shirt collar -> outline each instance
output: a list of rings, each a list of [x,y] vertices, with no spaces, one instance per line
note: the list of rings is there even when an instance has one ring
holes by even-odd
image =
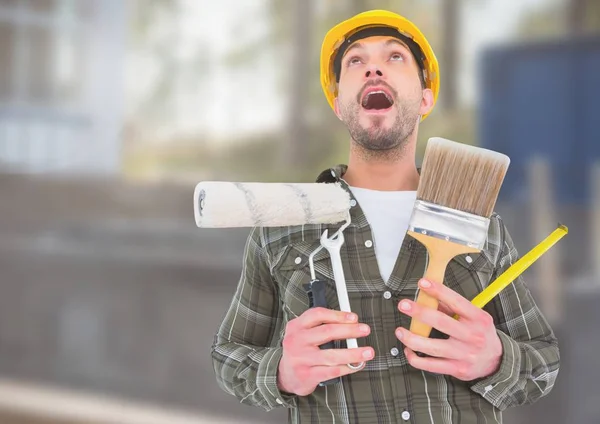
[[[350,213],[351,217],[351,222],[350,227],[357,227],[361,228],[369,225],[365,215],[360,207],[349,186],[343,178],[348,168],[347,164],[338,164],[322,171],[318,176],[316,180],[317,183],[338,183],[349,193],[351,200],[354,200]],[[482,252],[489,260],[492,256],[491,253],[487,247],[483,247]],[[417,167],[417,172],[421,175],[421,167]]]
[[[345,164],[338,164],[322,171],[317,177],[316,182],[319,183],[338,183],[342,188],[348,192],[352,203],[350,214],[351,222],[349,226],[354,227],[362,228],[369,225],[365,215],[347,182],[343,178],[349,167]],[[420,167],[416,170],[420,173]]]
[[[317,183],[329,183],[342,182],[342,179],[347,170],[347,165],[343,164],[339,164],[327,169],[322,171],[318,176],[316,180]]]
[[[341,182],[345,183],[343,177],[349,167],[345,164],[337,164],[323,171],[317,176],[316,183],[330,183]],[[417,167],[417,171],[420,175],[421,171],[421,167]]]

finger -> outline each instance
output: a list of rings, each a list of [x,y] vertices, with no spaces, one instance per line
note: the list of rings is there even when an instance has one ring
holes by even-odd
[[[482,310],[474,305],[467,299],[445,285],[440,283],[432,282],[423,279],[419,281],[419,287],[432,297],[434,297],[445,304],[454,313],[462,317],[472,320],[477,320],[481,317]]]
[[[456,320],[450,316],[437,310],[428,307],[424,307],[413,301],[404,298],[398,305],[399,310],[409,316],[413,317],[447,335],[460,340],[465,341],[470,339],[472,330],[463,322]]]
[[[431,357],[420,357],[410,348],[406,347],[404,350],[405,355],[409,364],[418,369],[434,373],[456,376],[458,373],[458,361],[450,359],[443,359]]]
[[[364,369],[365,365],[357,369],[352,369],[344,364],[345,365],[327,366],[315,366],[310,368],[309,375],[312,381],[321,382],[333,379],[354,373],[355,373]]]
[[[449,316],[453,317],[455,313],[444,303],[443,302],[439,302],[438,306],[438,310],[443,313]]]
[[[421,352],[431,356],[439,358],[454,359],[459,360],[462,356],[460,346],[452,339],[448,340],[436,339],[420,336],[409,331],[409,330],[402,328],[398,328],[396,331],[397,338],[407,347],[416,352]]]
[[[330,349],[320,350],[313,355],[311,361],[313,366],[335,366],[359,363],[373,359],[374,355],[374,351],[372,347],[359,347],[361,348],[341,349]]]
[[[358,319],[356,314],[319,307],[315,307],[309,309],[306,311],[296,319],[298,324],[303,328],[311,328],[321,324],[330,323],[346,324],[351,323],[356,323]]]
[[[358,338],[367,336],[370,332],[370,327],[366,324],[360,323],[362,324],[325,324],[302,331],[302,340],[304,340],[306,344],[313,346],[318,346],[330,341],[337,340],[343,340],[353,338]]]

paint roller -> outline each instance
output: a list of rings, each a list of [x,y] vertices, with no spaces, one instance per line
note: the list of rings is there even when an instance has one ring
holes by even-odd
[[[198,183],[194,191],[194,209],[196,225],[202,228],[224,228],[261,226],[266,227],[291,226],[313,224],[334,224],[349,220],[350,194],[337,183],[272,183],[250,182],[205,181]]]
[[[350,221],[351,196],[339,183],[270,183],[248,182],[205,181],[197,184],[194,193],[194,207],[196,226],[203,228],[264,227],[294,226],[298,225],[343,223],[336,233],[328,238],[326,230],[321,238],[321,246],[316,249],[326,248],[331,257],[336,289],[341,311],[351,312],[349,300],[342,268],[339,248],[343,241],[343,231]],[[303,287],[308,295],[309,307],[328,307],[325,295],[325,282],[315,278],[311,254],[311,282]],[[357,339],[346,339],[347,348],[358,348]],[[320,382],[321,386],[338,382],[339,378]],[[319,347],[323,349],[334,348],[333,342],[329,342]],[[361,368],[364,363],[347,365],[354,369]]]

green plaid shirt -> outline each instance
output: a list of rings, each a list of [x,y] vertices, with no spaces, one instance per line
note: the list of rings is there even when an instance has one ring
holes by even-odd
[[[427,257],[426,249],[413,238],[406,236],[390,279],[385,283],[381,277],[375,255],[373,233],[358,203],[351,210],[352,224],[344,231],[345,241],[341,251],[351,308],[372,330],[369,336],[357,339],[359,346],[373,346],[376,355],[362,371],[343,377],[341,383],[317,388],[311,395],[302,397],[280,392],[277,386],[277,372],[282,353],[281,343],[286,323],[309,309],[309,300],[303,286],[311,280],[307,257],[319,244],[319,238],[327,227],[331,235],[338,226],[318,225],[253,229],[247,241],[241,278],[233,299],[215,338],[212,355],[217,381],[220,387],[244,403],[269,410],[288,407],[290,423],[428,423],[502,423],[501,411],[509,407],[533,402],[551,391],[559,370],[559,351],[555,335],[534,301],[525,283],[519,278],[484,307],[493,316],[504,353],[500,368],[495,374],[477,381],[465,382],[448,376],[429,373],[414,368],[408,364],[394,331],[398,327],[409,327],[411,319],[398,311],[398,302],[405,298],[416,299],[418,281],[424,274]],[[495,213],[491,219],[487,244],[481,253],[455,257],[447,268],[444,284],[471,300],[518,258],[514,245],[499,216]],[[316,276],[328,279],[327,297],[330,308],[339,309],[330,261],[326,250],[322,249],[315,259]],[[340,182],[347,188],[342,177],[347,167],[340,165],[322,173],[316,182]]]

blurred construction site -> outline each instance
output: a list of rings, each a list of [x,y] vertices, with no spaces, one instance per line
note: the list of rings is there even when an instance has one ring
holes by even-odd
[[[365,10],[379,7],[403,14],[417,24],[428,37],[441,63],[442,83],[439,105],[420,127],[419,161],[428,137],[437,136],[503,151],[513,160],[496,210],[503,216],[522,255],[563,223],[570,233],[523,275],[560,338],[562,367],[553,393],[533,405],[506,411],[505,423],[600,424],[599,362],[595,355],[600,349],[600,139],[597,127],[600,95],[600,2],[593,0],[219,0],[0,0],[0,276],[0,423],[28,424],[133,423],[283,423],[288,419],[284,409],[267,412],[243,405],[217,387],[209,349],[238,281],[247,229],[201,230],[195,227],[192,200],[194,184],[204,179],[311,182],[322,169],[347,160],[348,134],[327,105],[320,88],[318,63],[321,38],[332,24]]]

